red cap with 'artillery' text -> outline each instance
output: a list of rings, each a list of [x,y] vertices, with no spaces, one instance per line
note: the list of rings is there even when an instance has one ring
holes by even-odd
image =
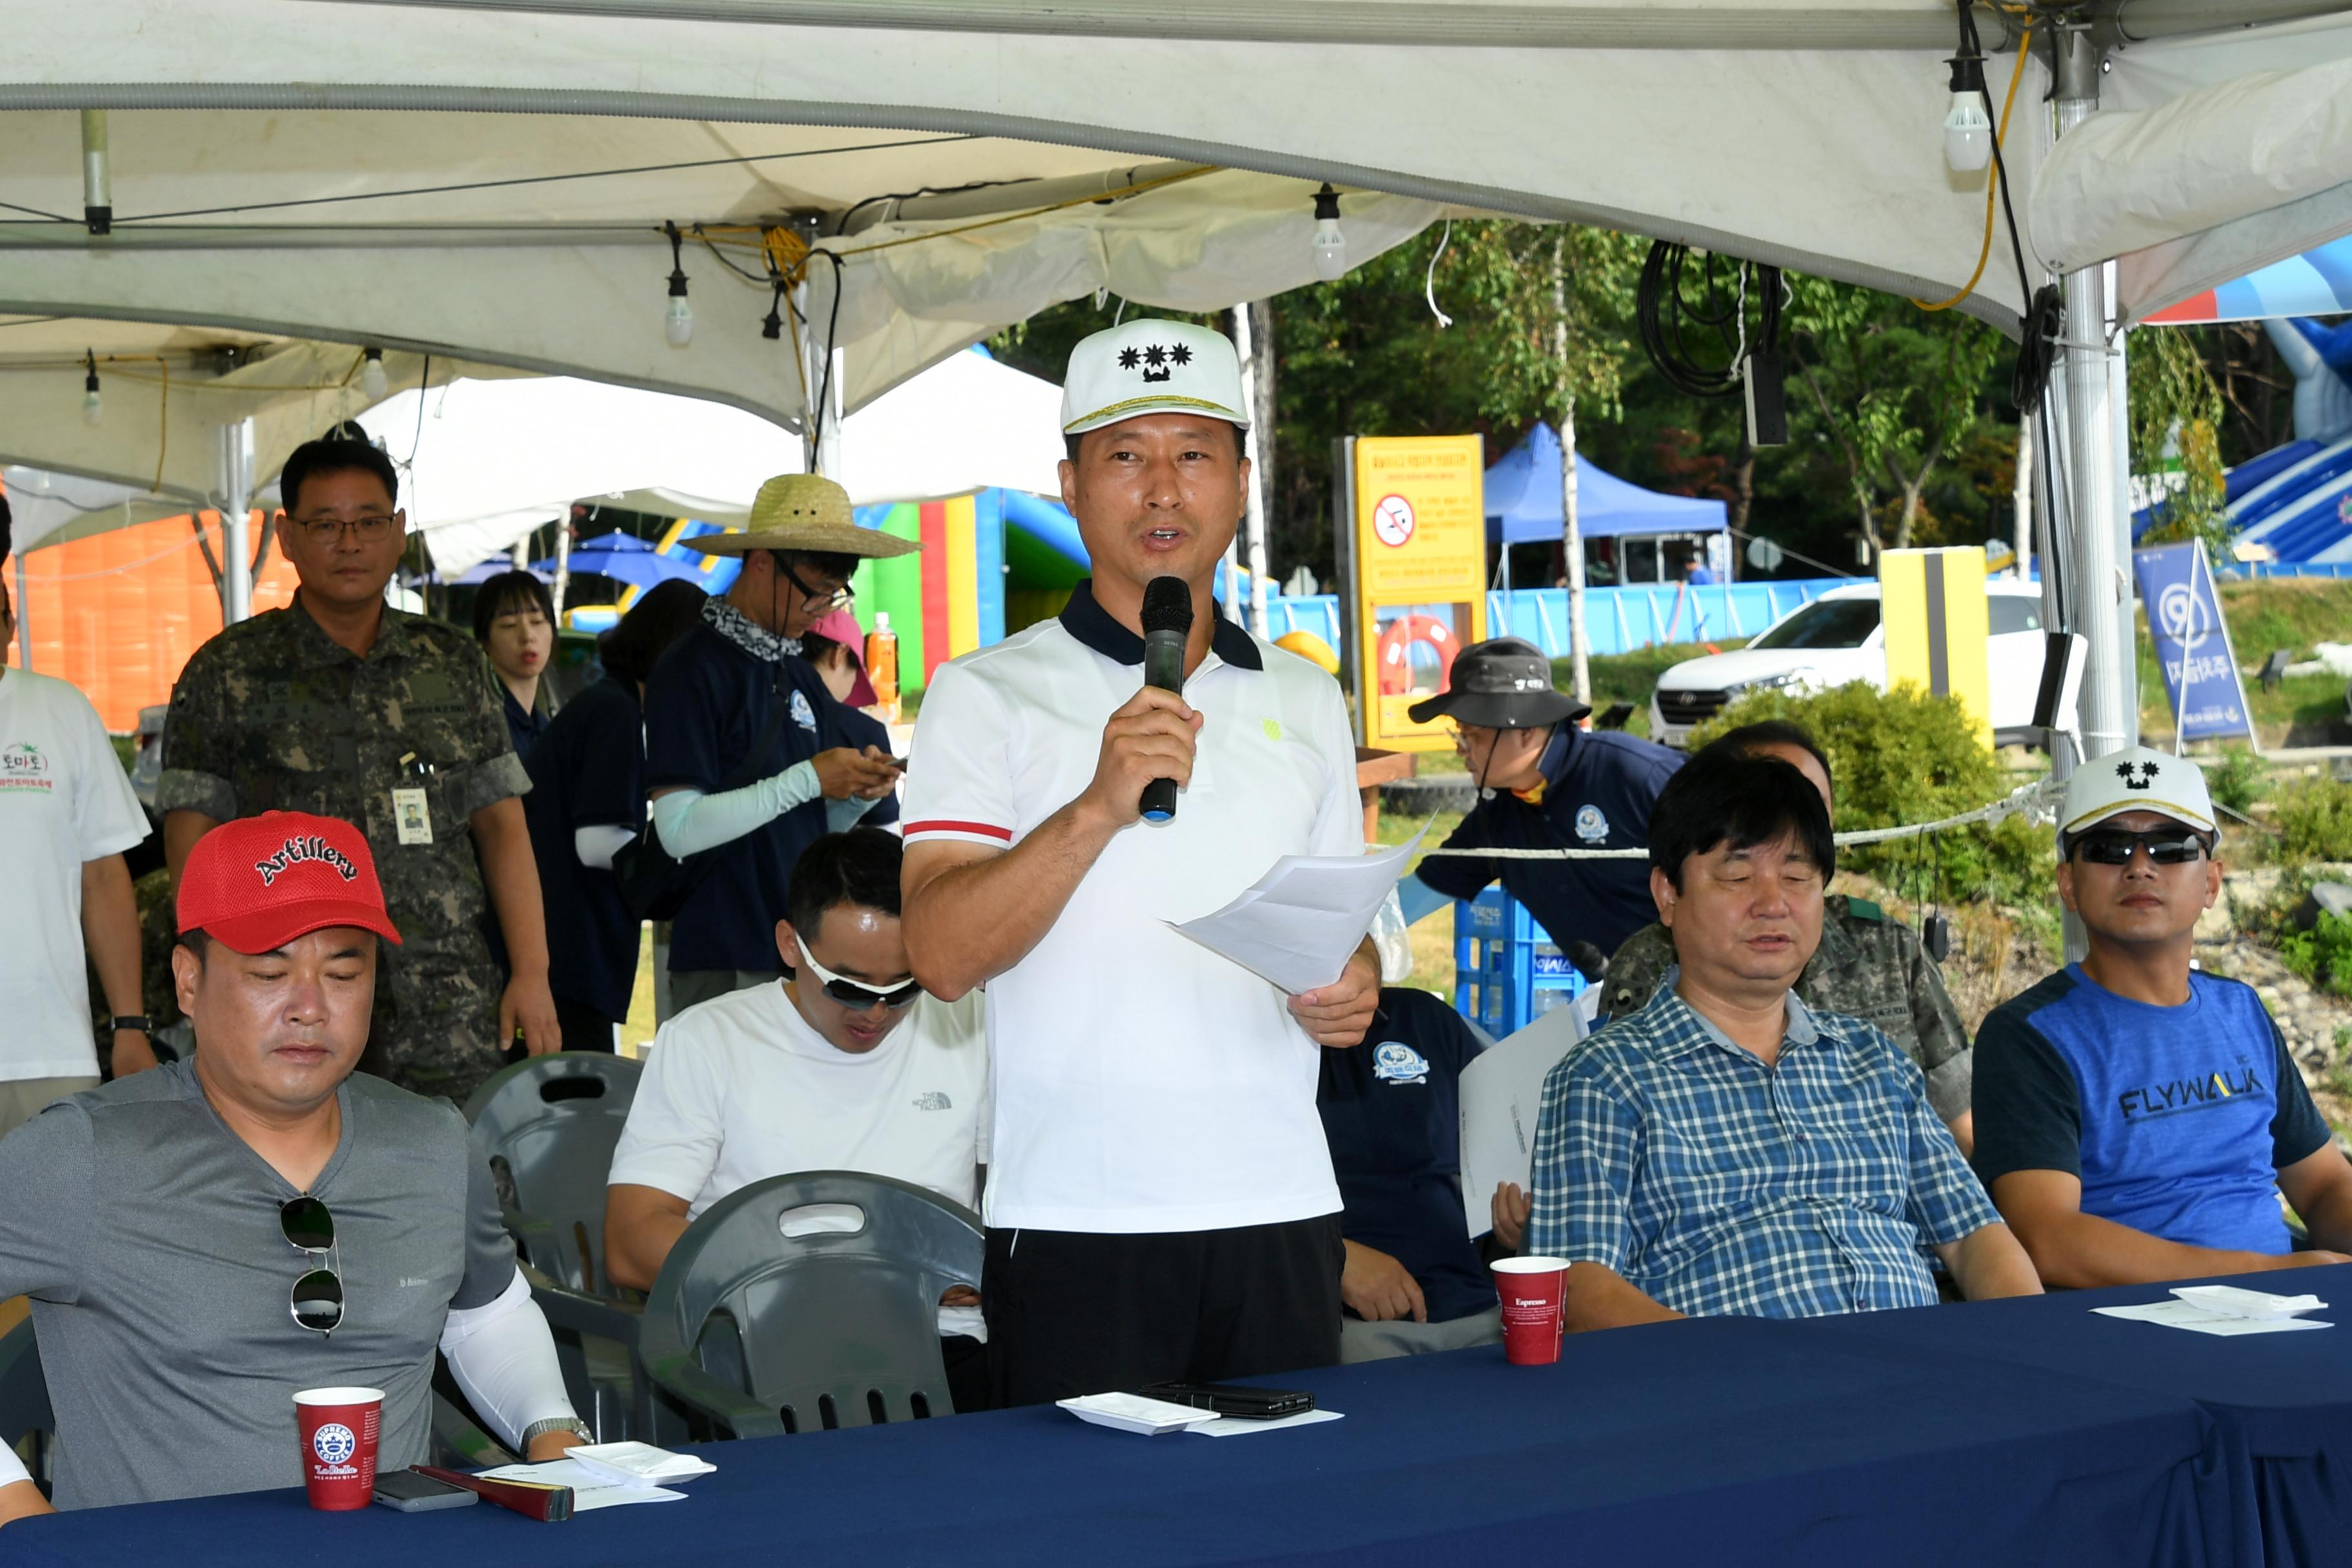
[[[271,952],[314,930],[343,926],[362,927],[397,944],[402,940],[388,915],[369,847],[361,830],[338,818],[274,811],[222,824],[197,842],[182,870],[177,897],[178,928],[183,933],[199,928],[235,951],[250,954]]]

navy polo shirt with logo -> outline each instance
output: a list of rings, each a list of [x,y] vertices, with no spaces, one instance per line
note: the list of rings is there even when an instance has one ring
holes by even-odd
[[[2023,1170],[2053,1170],[2080,1177],[2081,1211],[2182,1245],[2284,1254],[2292,1245],[2275,1192],[2274,1172],[2325,1148],[2330,1137],[2273,1020],[2252,987],[2192,970],[2187,1003],[2165,1007],[2127,999],[2098,986],[2077,963],[2052,975],[1989,1015],[1976,1039],[1973,1094],[1976,1169],[1989,1188],[2000,1176]]]
[[[715,794],[732,775],[781,707],[785,716],[750,781],[767,778],[825,750],[851,743],[837,721],[841,710],[813,667],[797,657],[761,660],[705,622],[683,635],[658,661],[647,682],[644,705],[646,743],[644,779],[647,791],[680,786]],[[782,973],[773,928],[783,913],[791,870],[807,846],[828,830],[824,801],[816,796],[721,849],[672,923],[670,965],[672,972],[735,970]]]
[[[1684,763],[1681,752],[1614,731],[1583,731],[1563,724],[1541,758],[1542,787],[1521,794],[1499,790],[1487,793],[1445,841],[1445,848],[1646,848],[1651,810],[1665,782]],[[1472,899],[1496,879],[1538,920],[1557,946],[1587,940],[1608,954],[1656,919],[1645,858],[1603,860],[1535,860],[1439,855],[1423,859],[1415,873],[1427,887],[1454,899]]]
[[[1488,1310],[1497,1304],[1491,1277],[1466,1232],[1459,1174],[1458,1077],[1487,1041],[1442,999],[1423,991],[1391,986],[1381,991],[1379,1014],[1359,1047],[1322,1049],[1318,1102],[1343,1203],[1343,1233],[1347,1239],[1394,1256],[1422,1288],[1430,1322],[1445,1321]]]

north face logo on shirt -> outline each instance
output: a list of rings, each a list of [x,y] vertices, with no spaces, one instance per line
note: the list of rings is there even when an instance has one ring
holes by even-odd
[[[913,1102],[914,1108],[919,1110],[946,1110],[953,1109],[950,1096],[941,1091],[928,1091],[917,1097]]]

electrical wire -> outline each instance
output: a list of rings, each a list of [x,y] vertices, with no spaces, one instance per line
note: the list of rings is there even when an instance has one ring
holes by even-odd
[[[1743,363],[1752,353],[1777,354],[1783,295],[1780,269],[1706,253],[1699,280],[1704,289],[1704,305],[1693,304],[1685,290],[1685,269],[1691,252],[1686,246],[1662,240],[1654,243],[1644,261],[1636,293],[1636,322],[1647,355],[1671,385],[1691,396],[1727,397],[1741,387]],[[1693,353],[1685,333],[1711,332],[1722,352],[1719,365]],[[1759,327],[1751,348],[1746,321],[1751,272],[1760,302]],[[1718,277],[1718,261],[1734,268],[1727,277]]]
[[[884,142],[678,162],[374,192],[365,192],[115,217],[114,226],[209,216],[430,195],[451,194],[818,157],[981,140],[975,133],[897,140]],[[52,221],[76,223],[80,221],[0,202],[10,210],[32,213]]]
[[[1939,312],[1955,307],[1973,294],[1988,264],[1994,231],[1995,204],[2000,189],[1998,176],[1987,181],[1983,237],[1975,269],[1959,291],[1947,300],[1932,303],[1915,299],[1910,301],[1926,312]],[[1995,120],[1993,142],[1996,149],[2006,140],[2011,115],[2031,46],[2034,23],[2028,19],[2020,40],[2009,86]],[[1972,16],[1968,25],[1973,28]]]

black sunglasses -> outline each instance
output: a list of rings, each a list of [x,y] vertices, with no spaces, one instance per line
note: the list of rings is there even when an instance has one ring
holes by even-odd
[[[323,1264],[302,1274],[293,1285],[290,1300],[292,1316],[299,1326],[326,1336],[343,1321],[344,1294],[339,1273]],[[281,1230],[288,1243],[312,1258],[322,1258],[334,1252],[336,1242],[332,1215],[323,1202],[305,1194],[288,1201],[280,1208]]]
[[[2153,865],[2174,866],[2193,862],[2203,858],[2207,847],[2202,837],[2190,830],[2177,827],[2140,832],[2117,829],[2089,830],[2075,838],[2074,849],[2084,862],[2111,866],[2127,866],[2137,847],[2145,847]]]

